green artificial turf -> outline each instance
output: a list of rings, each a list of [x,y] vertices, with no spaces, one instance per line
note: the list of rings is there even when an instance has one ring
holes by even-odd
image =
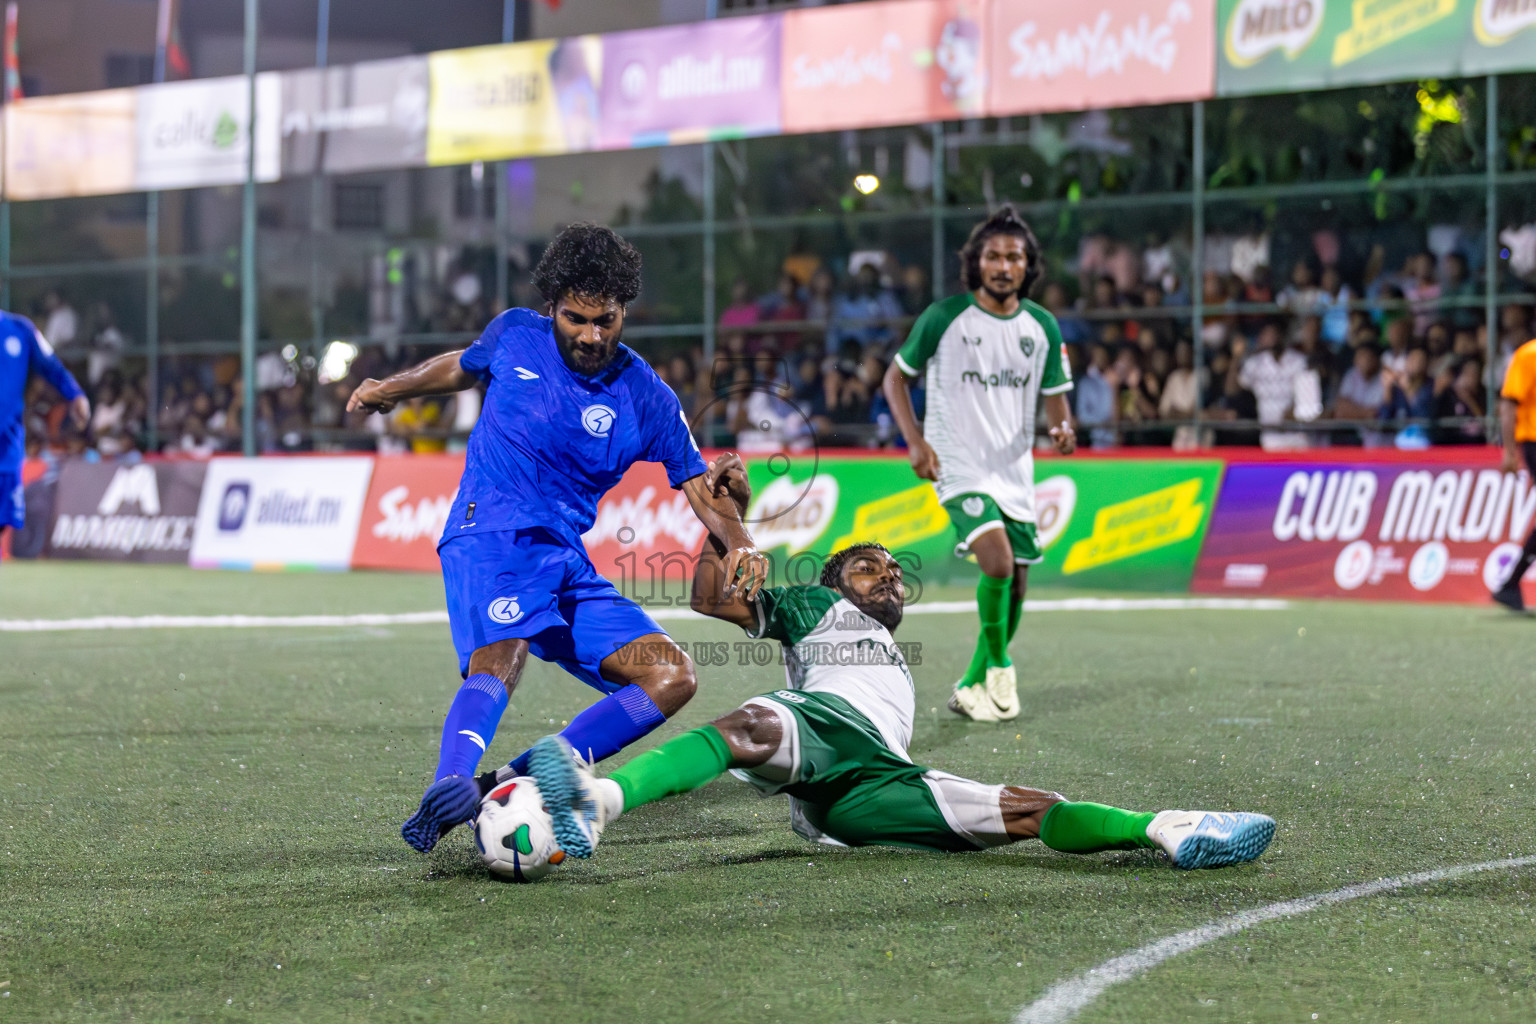
[[[1071,858],[1029,843],[993,853],[949,856],[811,847],[788,831],[786,805],[728,779],[620,819],[591,862],[566,864],[535,886],[492,882],[461,829],[428,858],[410,852],[397,835],[435,765],[438,729],[458,679],[446,626],[0,633],[0,993],[0,1020],[751,1022],[1004,1022],[1054,982],[1151,941],[1240,910],[1393,874],[1536,852],[1535,623],[1482,608],[1299,603],[1283,611],[1043,612],[1027,615],[1015,647],[1027,717],[997,726],[965,723],[942,709],[949,685],[967,662],[974,628],[968,615],[910,616],[897,638],[922,643],[914,758],[984,780],[1027,783],[1130,808],[1237,808],[1270,812],[1281,826],[1266,857],[1240,869],[1179,874],[1149,852]],[[1526,868],[1384,894],[1253,929],[1182,956],[1099,997],[1080,1021],[1527,1021],[1536,1018],[1536,870]],[[104,614],[291,614],[441,609],[440,583],[432,576],[199,573],[177,568],[8,563],[0,567],[0,619]],[[531,664],[485,763],[505,759],[588,704],[594,693],[549,666]],[[698,697],[646,747],[783,683],[778,666],[701,669]],[[682,642],[741,638],[719,623],[669,622]]]

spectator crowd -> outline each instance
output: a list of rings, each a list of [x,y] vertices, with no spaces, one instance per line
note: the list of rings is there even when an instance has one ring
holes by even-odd
[[[1354,275],[1340,270],[1336,242],[1320,239],[1276,276],[1269,266],[1270,239],[1257,235],[1232,240],[1206,259],[1197,297],[1177,268],[1189,261],[1164,242],[1137,248],[1098,236],[1082,241],[1071,273],[1046,278],[1035,297],[1058,318],[1076,386],[1070,397],[1081,433],[1092,446],[1155,445],[1188,448],[1255,443],[1270,449],[1347,445],[1410,447],[1484,442],[1489,401],[1510,352],[1532,336],[1532,307],[1528,299],[1500,306],[1490,342],[1481,289],[1461,251],[1414,251],[1393,271],[1379,245]],[[902,445],[880,386],[886,368],[916,317],[934,300],[928,271],[879,251],[861,251],[835,267],[812,256],[791,256],[773,282],[735,281],[715,326],[715,350],[651,339],[632,343],[679,395],[702,444],[733,445],[747,452],[811,445],[879,448]],[[29,396],[28,443],[32,452],[112,458],[148,449],[153,425],[159,451],[199,457],[240,448],[244,393],[237,356],[163,358],[157,399],[151,402],[143,357],[124,354],[129,344],[105,303],[87,303],[83,315],[60,292],[49,292],[31,314],[92,398],[90,428],[74,431],[47,384],[35,379]],[[259,451],[342,450],[439,452],[461,443],[480,409],[477,393],[407,402],[386,418],[345,412],[346,399],[359,380],[391,373],[472,336],[491,314],[484,290],[460,274],[447,290],[431,344],[348,344],[338,364],[328,352],[264,351],[256,365],[255,424]],[[920,417],[924,398],[919,386],[913,397]]]

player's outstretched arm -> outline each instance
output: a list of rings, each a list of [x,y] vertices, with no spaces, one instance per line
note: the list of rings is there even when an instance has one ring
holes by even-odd
[[[920,479],[937,480],[939,465],[936,453],[923,437],[921,426],[917,420],[910,395],[911,378],[893,360],[887,370],[882,383],[883,391],[897,425],[909,448],[909,457],[915,473]]]
[[[727,452],[718,457],[706,472],[683,483],[682,488],[695,514],[710,533],[710,542],[706,542],[706,552],[711,553],[721,562],[718,589],[720,599],[726,600],[738,594],[748,601],[752,600],[767,580],[767,560],[756,548],[741,519],[751,498],[744,466],[737,455]],[[699,574],[695,573],[695,593],[697,601]]]
[[[383,380],[366,379],[355,389],[348,402],[347,412],[363,409],[371,412],[388,413],[400,402],[411,398],[454,393],[468,389],[477,383],[477,377],[462,368],[459,361],[465,350],[456,350],[433,357],[413,367],[394,374]]]
[[[766,577],[766,560],[752,548],[757,563],[755,581],[737,583],[728,543],[712,529],[706,539],[695,570],[690,604],[694,611],[730,622],[745,629],[755,624],[756,615],[752,602]],[[690,485],[696,485],[708,503],[706,507],[733,519],[745,535],[745,528],[740,526],[741,516],[749,505],[751,494],[744,467],[738,455],[727,452],[716,458],[706,473],[685,483],[685,494]],[[717,506],[729,505],[728,514]],[[694,503],[695,512],[699,515],[699,503]],[[699,518],[708,525],[704,515]]]

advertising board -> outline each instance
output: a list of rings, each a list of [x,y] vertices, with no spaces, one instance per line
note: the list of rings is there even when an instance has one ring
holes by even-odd
[[[1536,514],[1536,492],[1525,474],[1507,475],[1492,466],[1473,468],[1435,463],[1354,464],[1288,463],[1230,464],[1193,581],[1193,590],[1203,593],[1430,601],[1485,601],[1509,570]],[[1536,597],[1530,578],[1524,583],[1528,601]]]
[[[339,67],[294,71],[282,75],[282,174],[340,173],[425,165],[429,100],[428,59],[423,55]]]
[[[160,84],[138,88],[134,181],[137,189],[171,189],[243,183],[250,141],[248,129],[248,79],[237,76]],[[255,177],[259,181],[277,180],[281,167],[281,81],[277,72],[256,75]]]
[[[601,144],[606,148],[650,146],[775,133],[780,129],[780,17],[751,16],[706,23],[608,34],[602,37],[603,61]]]
[[[136,92],[130,89],[115,89],[106,91],[21,100],[8,105],[5,111],[5,186],[7,199],[22,200],[129,192],[135,188],[134,172]]]
[[[348,569],[374,462],[371,457],[316,457],[312,458],[221,458],[210,461],[199,506],[190,556],[190,564],[198,568],[267,569]]]
[[[785,132],[808,132],[981,116],[987,99],[987,50],[982,41],[986,7],[977,0],[895,0],[787,12],[783,15],[782,118]]]
[[[46,553],[53,558],[187,564],[207,464],[191,461],[141,462],[135,465],[92,463],[76,460],[61,465]]]
[[[1175,592],[1187,588],[1215,498],[1222,465],[1216,460],[1042,459],[1035,465],[1038,527],[1046,561],[1031,569],[1031,583]],[[872,539],[903,555],[909,578],[940,583],[973,580],[975,563],[954,558],[954,531],[930,484],[914,477],[904,457],[828,457],[793,464],[781,474],[770,459],[748,464],[755,495],[746,520],[760,548],[774,557],[777,583],[808,583],[819,571],[820,558],[853,542]]]
[[[444,529],[465,463],[463,455],[405,455],[376,457],[352,558],[352,568],[411,570],[435,572],[441,570],[436,548]]]
[[[991,0],[988,39],[989,95],[988,114],[999,115],[1143,105],[1208,98],[1214,94],[1214,0],[1102,0],[1092,5],[1042,4],[1035,0]]]
[[[598,96],[602,73],[602,46],[599,36],[584,36],[436,52],[429,55],[430,97],[426,161],[433,166],[513,157],[583,151],[597,148]]]

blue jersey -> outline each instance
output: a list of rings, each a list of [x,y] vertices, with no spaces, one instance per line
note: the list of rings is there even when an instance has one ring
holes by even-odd
[[[19,315],[0,312],[0,473],[18,473],[25,454],[25,395],[28,379],[32,373],[39,373],[68,401],[84,394],[78,384],[31,321]]]
[[[567,367],[558,350],[551,319],[526,309],[511,309],[498,316],[460,358],[460,366],[489,385],[481,413],[469,440],[465,468],[442,540],[463,534],[543,526],[574,545],[593,526],[598,502],[637,460],[663,463],[673,488],[707,471],[676,395],[640,357],[621,343],[615,360],[604,372],[589,378]]]

